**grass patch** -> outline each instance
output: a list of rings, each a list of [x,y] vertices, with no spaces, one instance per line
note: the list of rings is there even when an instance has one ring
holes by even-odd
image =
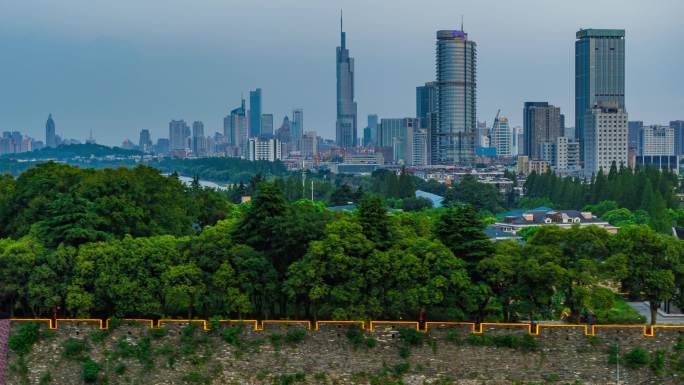
[[[98,374],[101,368],[99,364],[91,359],[87,357],[82,364],[82,378],[85,383],[95,383],[98,378]]]
[[[306,336],[306,331],[302,330],[289,330],[285,335],[284,339],[287,344],[291,345],[295,345],[302,341],[303,341]]]
[[[72,360],[80,361],[84,360],[84,353],[88,351],[89,348],[85,340],[77,339],[69,337],[63,344],[63,357]]]
[[[603,310],[599,310],[595,312],[597,324],[642,324],[647,320],[636,311],[622,298],[616,295],[614,305],[609,309]]]

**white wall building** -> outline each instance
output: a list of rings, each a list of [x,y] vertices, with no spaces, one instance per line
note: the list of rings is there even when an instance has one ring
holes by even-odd
[[[660,156],[664,155],[668,156],[675,155],[675,147],[674,128],[667,126],[652,125],[642,127],[639,134],[639,143],[638,147],[639,151],[638,155],[649,156]]]
[[[513,155],[512,150],[513,143],[512,132],[507,117],[500,117],[494,121],[491,136],[491,147],[496,148],[496,156],[509,157]]]
[[[585,115],[586,119],[584,127],[584,171],[587,176],[598,173],[602,169],[604,173],[608,173],[612,164],[615,163],[619,169],[620,166],[628,167],[628,125],[627,114],[624,109],[610,106],[596,106],[591,109],[591,113]]]
[[[281,141],[277,139],[272,139],[262,140],[258,138],[250,138],[248,142],[248,157],[247,159],[252,161],[261,160],[273,161],[282,159]]]

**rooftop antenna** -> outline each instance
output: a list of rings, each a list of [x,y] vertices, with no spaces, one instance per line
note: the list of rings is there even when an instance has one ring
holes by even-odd
[[[463,15],[461,15],[461,30],[463,33],[464,29],[463,23],[464,25],[463,19]]]
[[[340,30],[342,33],[343,29],[343,11],[344,10],[340,9]]]

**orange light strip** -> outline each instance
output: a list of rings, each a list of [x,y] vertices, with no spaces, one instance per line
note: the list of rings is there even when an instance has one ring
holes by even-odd
[[[430,327],[434,325],[435,326],[443,325],[446,326],[456,326],[465,325],[470,326],[471,332],[471,333],[475,333],[475,328],[476,324],[475,323],[467,322],[426,322],[425,325],[425,332],[428,332]]]
[[[13,322],[36,322],[38,323],[45,322],[48,324],[48,328],[51,329],[56,329],[56,328],[53,324],[52,319],[42,318],[11,318],[10,320]]]
[[[102,319],[98,319],[78,318],[69,319],[65,318],[57,318],[55,321],[55,329],[59,329],[59,322],[78,322],[93,323],[97,323],[100,330],[104,330],[105,328]]]

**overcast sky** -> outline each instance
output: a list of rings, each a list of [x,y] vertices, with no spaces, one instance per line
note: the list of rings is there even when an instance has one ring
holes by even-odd
[[[434,78],[435,30],[458,28],[463,14],[466,30],[478,46],[478,120],[492,121],[499,107],[514,125],[521,125],[523,101],[547,101],[561,107],[569,126],[573,124],[574,70],[574,38],[577,28],[626,28],[626,106],[631,120],[659,123],[684,118],[684,0],[469,1],[391,0],[109,0],[0,0],[0,130],[19,130],[44,140],[44,126],[48,113],[53,113],[59,135],[84,139],[91,129],[98,143],[119,144],[127,137],[137,143],[140,128],[150,129],[154,139],[167,136],[169,119],[203,120],[206,134],[222,130],[222,118],[239,104],[241,94],[260,86],[263,90],[263,113],[275,113],[275,127],[296,107],[304,109],[305,130],[314,130],[326,137],[334,137],[335,113],[335,48],[339,43],[339,10],[343,7],[348,46],[355,61],[360,136],[368,113],[377,113],[382,117],[415,116],[415,87]]]

